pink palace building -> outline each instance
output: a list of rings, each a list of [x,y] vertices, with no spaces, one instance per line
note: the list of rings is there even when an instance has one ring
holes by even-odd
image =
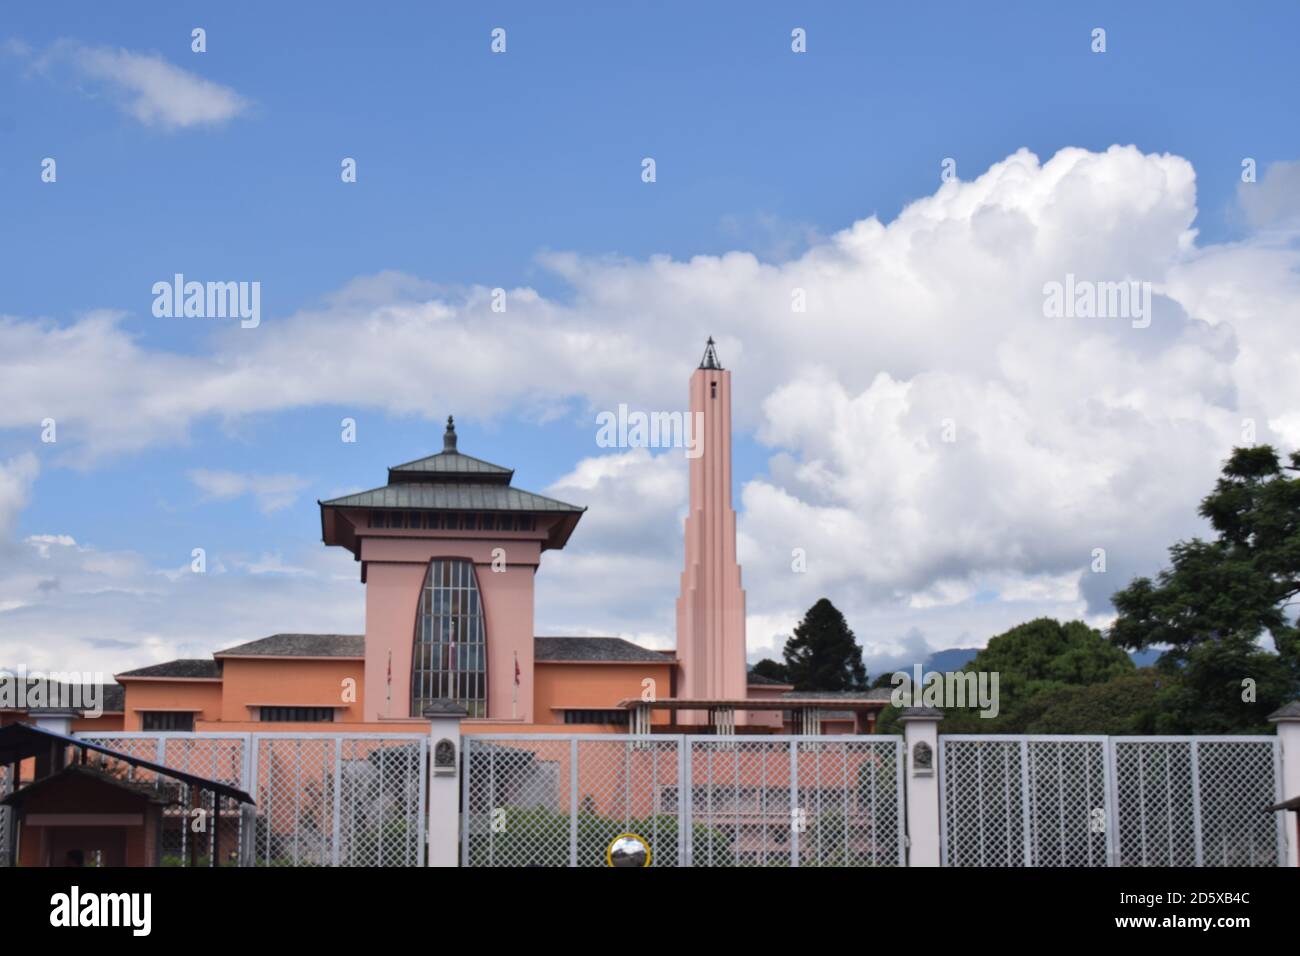
[[[517,488],[513,470],[463,453],[450,417],[440,452],[390,467],[383,486],[319,503],[323,542],[352,552],[366,591],[365,634],[276,634],[218,651],[209,659],[184,659],[126,670],[106,689],[104,715],[75,719],[70,729],[210,731],[402,731],[428,725],[426,708],[464,709],[463,733],[557,731],[664,733],[860,733],[872,731],[876,715],[888,702],[888,690],[841,694],[802,693],[749,672],[746,662],[745,595],[736,554],[736,515],[732,506],[731,433],[731,372],[721,367],[712,338],[689,382],[690,421],[703,421],[702,454],[690,460],[684,559],[676,608],[676,650],[649,649],[618,637],[537,636],[534,632],[534,583],[547,551],[567,546],[586,508]],[[27,718],[24,713],[0,711],[0,725]]]

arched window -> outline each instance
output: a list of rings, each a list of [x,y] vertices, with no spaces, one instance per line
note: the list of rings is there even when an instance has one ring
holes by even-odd
[[[463,705],[471,717],[487,717],[486,651],[484,617],[473,564],[464,559],[435,559],[430,564],[423,588],[417,613],[413,651],[411,705],[412,716],[421,716],[425,706],[436,700],[449,699]]]

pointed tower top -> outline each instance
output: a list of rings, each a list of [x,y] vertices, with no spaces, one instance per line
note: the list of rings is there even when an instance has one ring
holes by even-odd
[[[713,338],[710,336],[707,341],[705,352],[699,367],[703,369],[710,369],[723,370],[715,349]]]
[[[457,448],[457,437],[455,431],[453,416],[448,415],[447,426],[444,436],[444,452],[455,452]]]

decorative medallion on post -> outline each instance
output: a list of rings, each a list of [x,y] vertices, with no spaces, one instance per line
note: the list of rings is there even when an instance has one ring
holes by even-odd
[[[434,750],[434,773],[438,775],[454,775],[456,771],[456,746],[450,739],[442,738],[436,744]]]
[[[912,750],[912,763],[914,776],[929,776],[933,774],[933,750],[927,742],[921,741],[915,744]]]

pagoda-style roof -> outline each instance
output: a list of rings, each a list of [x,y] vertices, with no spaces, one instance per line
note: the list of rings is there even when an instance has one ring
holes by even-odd
[[[461,481],[485,481],[509,486],[514,470],[458,452],[453,416],[449,416],[444,437],[444,448],[442,452],[389,468],[389,484],[408,482],[424,482],[449,478]]]
[[[459,452],[453,417],[448,417],[442,452],[390,467],[388,471],[388,485],[318,502],[322,509],[323,538],[327,544],[343,544],[356,552],[355,528],[339,527],[335,509],[359,509],[392,511],[505,513],[560,517],[549,524],[543,548],[562,548],[585,508],[514,487],[510,484],[514,470]]]
[[[443,511],[499,511],[533,513],[583,513],[584,508],[508,486],[465,482],[415,483],[393,484],[322,502],[322,506]]]

